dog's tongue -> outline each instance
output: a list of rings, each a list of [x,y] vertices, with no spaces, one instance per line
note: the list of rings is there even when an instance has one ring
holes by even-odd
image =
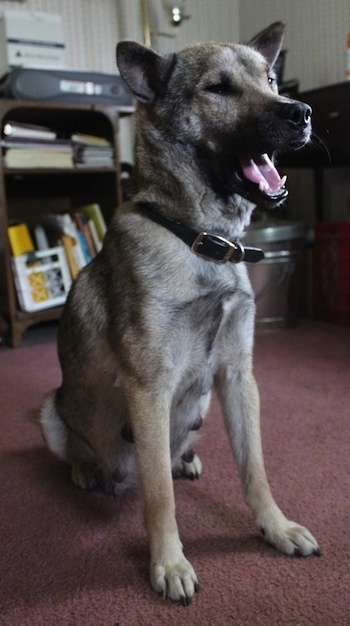
[[[286,178],[281,179],[280,175],[271,160],[267,154],[261,154],[259,155],[241,157],[240,162],[244,176],[248,180],[259,185],[261,191],[269,195],[276,195],[284,185]]]

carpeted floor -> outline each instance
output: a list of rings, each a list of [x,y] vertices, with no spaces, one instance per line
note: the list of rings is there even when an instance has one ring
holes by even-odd
[[[243,501],[218,408],[214,400],[198,449],[204,465],[204,475],[196,482],[181,480],[175,482],[178,522],[187,557],[192,561],[200,580],[200,590],[188,608],[165,602],[150,590],[147,577],[148,555],[138,495],[130,493],[120,501],[101,494],[83,494],[70,483],[68,468],[52,457],[43,446],[33,415],[44,393],[60,382],[54,341],[24,346],[17,350],[0,350],[0,419],[1,445],[0,468],[0,626],[282,626],[350,625],[350,329],[314,323],[306,323],[296,328],[276,333],[256,336],[255,369],[261,393],[263,440],[267,470],[274,495],[287,515],[309,527],[321,543],[322,557],[303,559],[285,557],[264,544],[255,531],[250,514]]]

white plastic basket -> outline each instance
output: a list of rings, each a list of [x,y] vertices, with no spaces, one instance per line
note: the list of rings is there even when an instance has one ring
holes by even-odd
[[[44,250],[25,254],[11,259],[13,274],[18,296],[19,304],[22,310],[30,312],[58,306],[65,302],[71,283],[71,279],[64,250],[61,246]]]

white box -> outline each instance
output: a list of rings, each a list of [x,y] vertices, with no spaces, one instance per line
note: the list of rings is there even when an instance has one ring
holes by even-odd
[[[0,17],[0,76],[8,72],[11,67],[19,66],[23,67],[61,69],[66,67],[65,60],[65,46],[61,16],[42,12],[34,12],[15,10],[6,10]]]
[[[62,246],[56,247],[11,258],[13,276],[21,309],[30,312],[58,306],[64,303],[68,294],[71,284],[71,278],[67,263],[65,252]]]

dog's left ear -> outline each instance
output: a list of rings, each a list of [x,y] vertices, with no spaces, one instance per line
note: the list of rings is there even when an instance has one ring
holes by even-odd
[[[273,67],[281,49],[283,41],[285,29],[285,24],[281,22],[275,22],[255,36],[248,44],[251,47],[259,51],[264,57],[271,68]]]
[[[121,75],[137,99],[144,103],[152,102],[156,96],[161,94],[164,90],[173,68],[175,64],[176,55],[163,56],[151,49],[133,41],[123,41],[117,44],[117,64]]]

